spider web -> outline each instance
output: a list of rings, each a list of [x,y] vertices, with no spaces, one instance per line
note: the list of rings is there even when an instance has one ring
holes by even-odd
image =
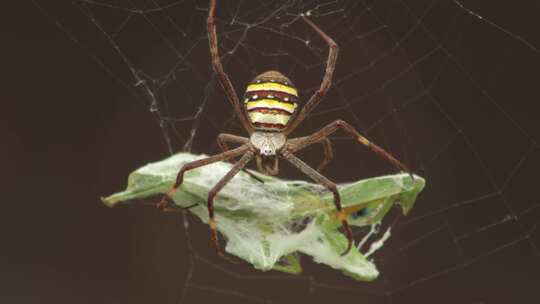
[[[216,257],[209,246],[207,229],[189,215],[149,215],[143,210],[133,225],[131,267],[133,286],[130,302],[183,303],[276,303],[346,301],[352,299],[369,303],[534,303],[540,298],[534,290],[540,282],[540,204],[531,185],[540,167],[539,132],[532,104],[539,98],[537,90],[540,50],[534,24],[534,3],[512,6],[492,1],[439,0],[337,1],[222,1],[218,2],[217,31],[224,66],[239,94],[251,78],[268,69],[277,69],[293,80],[304,100],[318,87],[325,67],[327,48],[323,41],[297,17],[305,13],[337,42],[341,49],[331,92],[294,134],[305,135],[338,118],[348,121],[369,138],[392,153],[427,180],[427,186],[409,217],[401,217],[396,210],[377,232],[379,237],[391,226],[393,235],[384,248],[371,256],[382,275],[372,283],[356,282],[304,259],[305,272],[299,276],[257,272],[244,265],[229,264]],[[163,140],[162,156],[181,150],[210,154],[219,152],[214,139],[219,132],[246,135],[212,75],[205,28],[207,1],[108,1],[76,0],[69,4],[33,2],[119,84],[119,99],[132,100],[153,114]],[[324,173],[338,183],[393,172],[393,168],[341,135],[332,136],[336,157]],[[323,154],[314,147],[300,155],[314,165]],[[281,176],[300,179],[301,175],[286,166]],[[357,241],[369,231],[358,231]]]

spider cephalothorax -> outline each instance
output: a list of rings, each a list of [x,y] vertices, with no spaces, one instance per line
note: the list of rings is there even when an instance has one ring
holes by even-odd
[[[289,139],[287,137],[321,101],[330,88],[338,54],[338,46],[330,37],[304,15],[302,19],[330,46],[324,76],[319,87],[300,110],[298,107],[298,92],[289,79],[277,71],[269,71],[259,75],[248,85],[243,103],[238,97],[228,76],[224,71],[219,54],[215,21],[216,0],[210,0],[207,23],[208,37],[213,69],[226,95],[243,127],[250,136],[249,138],[223,133],[218,135],[218,145],[224,152],[185,164],[178,173],[176,182],[168,193],[164,195],[158,206],[164,210],[170,210],[169,199],[181,184],[186,171],[220,161],[234,160],[239,157],[232,168],[209,192],[207,203],[212,242],[218,254],[223,255],[217,236],[217,224],[214,218],[214,197],[228,182],[252,160],[256,159],[258,170],[266,174],[274,175],[278,173],[278,159],[284,159],[315,181],[332,192],[337,213],[337,219],[341,221],[344,232],[348,240],[348,245],[343,254],[348,253],[352,247],[353,235],[348,223],[346,214],[343,210],[336,184],[320,173],[322,169],[333,157],[331,144],[328,137],[337,130],[342,130],[349,136],[375,153],[389,161],[401,170],[410,172],[402,163],[384,150],[364,137],[349,124],[341,120],[337,120],[325,126],[318,131],[308,136]],[[316,171],[293,154],[313,144],[322,144],[324,151],[324,159]],[[226,143],[240,144],[237,148],[229,150]]]

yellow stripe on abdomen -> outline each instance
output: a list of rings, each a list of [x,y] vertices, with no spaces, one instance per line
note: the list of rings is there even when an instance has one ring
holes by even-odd
[[[285,114],[271,113],[266,113],[254,111],[252,111],[248,113],[251,122],[256,123],[260,123],[278,125],[286,126],[290,118],[290,115]]]
[[[287,93],[298,97],[298,93],[296,89],[292,87],[283,84],[272,82],[265,82],[263,83],[256,83],[248,85],[246,92],[261,91],[275,91]]]
[[[260,99],[262,100],[251,101],[246,103],[246,107],[248,111],[254,109],[258,108],[275,109],[282,110],[292,114],[295,110],[297,106],[296,103],[287,103],[269,99]]]

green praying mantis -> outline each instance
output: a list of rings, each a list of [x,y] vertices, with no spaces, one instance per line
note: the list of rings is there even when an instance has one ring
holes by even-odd
[[[357,280],[368,281],[376,279],[379,273],[376,266],[355,246],[345,257],[340,254],[347,246],[347,239],[338,230],[341,225],[330,193],[321,186],[303,181],[291,181],[263,175],[256,172],[241,172],[216,196],[215,209],[218,230],[226,239],[225,252],[249,263],[259,270],[275,270],[293,274],[301,274],[300,253],[311,256],[315,262],[327,265]],[[405,215],[411,210],[418,195],[425,186],[425,179],[415,175],[413,180],[407,172],[393,175],[377,177],[338,185],[343,204],[350,226],[360,227],[378,224],[394,205],[399,205]],[[129,175],[127,189],[102,199],[105,204],[111,207],[122,203],[126,204],[155,197],[168,191],[175,179],[179,168],[184,164],[198,158],[203,157],[187,153],[178,153],[164,160],[143,166]],[[187,208],[203,222],[208,223],[206,204],[208,191],[231,167],[230,163],[221,162],[190,171],[186,175],[182,185],[172,198],[178,208]],[[390,235],[386,233],[384,239]]]

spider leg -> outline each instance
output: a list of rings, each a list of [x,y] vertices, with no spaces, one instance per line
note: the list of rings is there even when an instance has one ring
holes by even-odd
[[[219,133],[216,140],[219,148],[224,152],[229,150],[227,143],[233,143],[244,144],[250,141],[249,140],[248,138],[235,135],[226,133]],[[233,158],[228,160],[232,163],[236,162],[235,158]]]
[[[177,212],[191,209],[192,208],[199,206],[199,204],[197,203],[195,203],[186,207],[180,207],[175,205],[171,203],[169,204],[167,201],[167,205],[161,206],[163,207],[158,207],[161,211],[166,212]],[[150,205],[154,207],[156,207],[156,203],[155,202],[153,203],[145,203],[142,205]]]
[[[217,138],[217,142],[219,147],[224,152],[229,150],[227,143],[227,142],[231,143],[235,143],[244,144],[250,141],[249,140],[248,138],[234,135],[225,133],[220,133]],[[248,174],[249,176],[262,183],[264,183],[265,182],[252,173],[243,168],[242,171]],[[235,160],[234,158],[229,160],[230,162],[234,162]]]
[[[325,138],[321,143],[323,146],[324,158],[317,168],[317,171],[320,172],[324,169],[329,162],[333,159],[333,151],[331,143],[329,139],[330,138]]]
[[[156,206],[163,211],[172,211],[176,208],[170,206],[170,201],[173,195],[182,183],[184,174],[186,171],[207,165],[220,161],[227,160],[234,157],[239,156],[243,154],[252,148],[248,145],[243,145],[235,149],[202,159],[196,160],[186,164],[181,168],[177,175],[176,181],[169,191],[165,194],[163,196],[160,201]]]
[[[229,101],[232,105],[235,112],[243,126],[250,135],[253,131],[253,128],[248,120],[233,86],[228,76],[225,72],[222,65],[218,46],[215,21],[216,0],[210,0],[207,22],[207,27],[208,37],[213,69],[216,74],[219,81],[226,94]]]
[[[312,144],[320,141],[336,131],[340,129],[360,143],[367,147],[375,153],[393,164],[397,169],[408,173],[413,181],[414,177],[411,171],[402,163],[386,151],[377,145],[371,142],[362,135],[346,122],[342,120],[336,120],[309,136],[301,138],[300,140],[293,142],[293,144],[289,146],[290,151],[294,153]]]
[[[208,223],[210,227],[211,233],[211,240],[216,251],[219,256],[225,257],[225,255],[221,249],[218,238],[217,231],[217,226],[216,222],[214,218],[214,210],[213,206],[214,198],[218,193],[246,164],[254,158],[255,153],[251,150],[247,150],[241,158],[224,177],[220,179],[218,183],[209,191],[207,203],[208,213],[209,219]]]
[[[227,143],[233,143],[244,144],[250,141],[249,140],[248,138],[226,133],[220,133],[217,137],[217,141],[218,145],[223,151],[227,151],[228,150]]]
[[[317,168],[317,171],[320,172],[325,168],[328,163],[332,160],[334,156],[333,153],[333,149],[330,141],[329,138],[323,138],[321,141],[317,142],[311,142],[310,144],[320,143],[322,145],[323,149],[324,157],[323,159]],[[309,137],[305,137],[295,138],[291,139],[288,141],[290,146],[294,147],[297,143],[307,139]],[[295,150],[291,152],[294,152],[299,150]]]
[[[286,150],[281,152],[281,156],[292,164],[305,174],[315,181],[324,186],[333,193],[335,206],[338,212],[338,218],[341,222],[343,228],[348,241],[347,249],[340,255],[346,255],[350,250],[352,246],[353,240],[353,236],[352,231],[348,223],[346,214],[343,210],[341,205],[339,192],[338,192],[336,184],[334,183],[311,167],[288,151]]]
[[[328,44],[329,50],[325,73],[319,88],[310,98],[302,109],[290,124],[284,132],[288,134],[294,130],[307,116],[320,102],[327,93],[330,88],[332,83],[332,79],[335,68],[339,50],[339,48],[335,41],[310,20],[304,16],[302,16],[303,20]]]

